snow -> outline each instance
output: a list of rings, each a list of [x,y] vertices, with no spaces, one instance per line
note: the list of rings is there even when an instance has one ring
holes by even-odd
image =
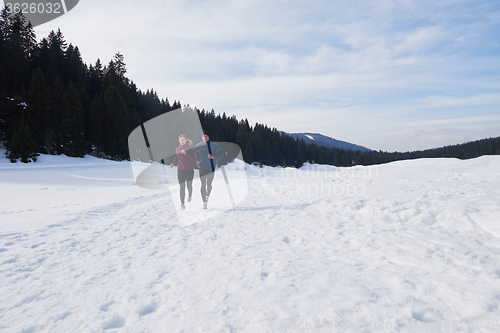
[[[41,155],[37,163],[11,164],[0,151],[0,332],[7,332],[345,332],[497,332],[500,328],[500,156],[487,156],[465,161],[454,159],[425,159],[396,162],[378,166],[345,168],[308,164],[299,169],[250,166],[227,168],[228,173],[245,171],[247,182],[246,189],[234,185],[233,192],[247,194],[234,209],[222,208],[224,183],[217,183],[206,214],[219,213],[195,223],[184,223],[174,185],[160,189],[146,189],[136,186],[131,163],[106,161],[88,157],[82,159]],[[195,180],[193,202],[187,203],[186,216],[204,214],[199,196],[199,180]]]
[[[305,136],[312,140],[314,140],[314,138],[312,136],[305,134]]]

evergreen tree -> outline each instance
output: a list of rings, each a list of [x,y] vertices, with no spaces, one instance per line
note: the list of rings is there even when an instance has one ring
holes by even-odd
[[[299,139],[296,143],[296,154],[295,167],[300,168],[303,164],[305,161],[305,155],[306,145],[302,138],[299,142]]]
[[[108,64],[108,66],[104,68],[105,78],[107,84],[113,84],[117,86],[121,86],[123,84],[128,85],[128,80],[125,76],[126,71],[126,67],[124,61],[124,56],[118,52],[117,52],[112,60]]]
[[[247,134],[250,130],[247,118],[246,120],[242,120],[238,123],[238,127],[236,135],[236,144],[240,146],[240,147],[244,152],[244,150],[246,143],[247,138]]]
[[[82,60],[80,52],[78,48],[79,47],[75,47],[70,43],[65,53],[64,82],[68,83],[73,82],[76,86],[79,89],[83,87],[86,79],[86,73],[87,69]]]
[[[270,166],[276,165],[276,161],[273,160],[272,148],[268,139],[266,141],[263,147],[262,158],[263,163],[267,165],[272,165]]]
[[[0,46],[1,48],[4,44],[9,38],[12,32],[10,19],[10,15],[8,14],[7,9],[5,6],[0,12]]]
[[[124,60],[124,56],[119,52],[117,52],[114,57],[112,62],[114,70],[116,74],[119,78],[123,80],[124,84],[125,83],[129,80],[125,77],[126,71],[127,73],[126,66]]]
[[[255,162],[254,155],[254,150],[252,145],[251,136],[249,133],[247,136],[246,142],[244,146],[245,147],[243,150],[243,158],[245,162],[250,164],[251,163]]]
[[[70,106],[66,96],[63,84],[59,76],[57,75],[50,89],[50,107],[47,114],[44,135],[45,146],[48,154],[53,153],[58,155],[63,153],[65,143],[66,145],[68,139],[67,134],[67,119],[69,116],[69,110]]]
[[[23,163],[27,163],[32,161],[35,162],[39,154],[37,152],[38,148],[36,143],[31,137],[31,133],[28,126],[25,121],[24,116],[20,122],[12,138],[12,141],[8,147],[6,154],[12,163],[15,163],[19,158]]]
[[[89,122],[87,125],[88,133],[91,144],[95,150],[98,156],[104,153],[104,134],[105,128],[104,123],[105,119],[104,114],[104,110],[105,108],[103,100],[103,94],[99,95],[95,94],[90,110]]]
[[[63,149],[62,151],[65,155],[73,157],[84,157],[88,150],[88,145],[85,139],[84,127],[85,128],[82,98],[81,93],[71,81],[65,92],[65,97],[68,107],[64,121],[64,136]]]
[[[50,52],[51,50],[51,55],[56,67],[58,75],[61,77],[65,71],[64,67],[66,60],[66,55],[67,43],[60,29],[59,28],[57,32],[51,31],[48,37],[48,45]]]
[[[95,65],[90,65],[87,74],[88,79],[87,82],[87,89],[90,96],[95,96],[101,94],[103,91],[104,75],[103,66],[98,58]]]
[[[41,69],[37,68],[32,75],[28,91],[24,93],[26,100],[28,114],[27,121],[29,127],[33,138],[39,148],[39,151],[47,151],[44,140],[45,130],[48,125],[47,121],[51,119],[49,114],[51,106],[50,101],[50,91],[44,75]]]
[[[11,31],[10,18],[5,7],[0,11],[0,98],[5,94],[5,90],[7,85],[6,74],[4,66],[5,62],[5,51],[7,42],[11,35]]]
[[[103,146],[105,154],[117,159],[123,159],[127,158],[128,152],[127,139],[130,132],[130,113],[123,97],[115,85],[109,85],[104,94],[103,124],[105,129],[103,135]]]
[[[5,142],[5,146],[9,146],[13,136],[16,131],[24,111],[24,107],[19,100],[11,97],[0,96],[0,140]]]
[[[5,27],[6,23],[2,17],[2,28],[3,50],[2,63],[4,64],[2,70],[4,73],[6,82],[8,82],[9,92],[19,94],[23,84],[26,84],[31,76],[32,65],[36,48],[36,39],[31,24],[27,22],[21,11],[12,17],[8,22],[10,23],[10,28]]]

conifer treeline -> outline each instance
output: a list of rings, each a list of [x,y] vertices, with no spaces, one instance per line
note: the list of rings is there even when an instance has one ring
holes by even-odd
[[[127,139],[131,131],[143,122],[180,107],[180,102],[176,101],[171,105],[167,99],[160,99],[153,89],[142,92],[126,75],[126,67],[123,56],[119,52],[104,66],[99,59],[94,64],[88,65],[83,63],[78,47],[67,43],[61,31],[52,32],[38,43],[30,22],[26,23],[21,13],[10,19],[4,8],[0,17],[0,140],[6,144],[8,156],[12,161],[20,159],[24,162],[35,160],[38,153],[57,154],[80,157],[93,151],[100,156],[116,159],[128,159]],[[468,144],[416,152],[398,153],[349,151],[306,144],[277,130],[258,123],[251,127],[247,119],[238,121],[235,116],[230,117],[210,111],[197,110],[203,128],[211,132],[211,138],[216,141],[234,142],[240,146],[246,163],[259,162],[267,165],[300,167],[305,161],[342,166],[379,164],[402,159],[426,157],[446,157],[471,158],[486,154],[500,154],[500,138],[483,140]]]
[[[63,154],[75,157],[81,157],[93,151],[99,155],[117,159],[128,159],[127,138],[131,131],[145,121],[158,115],[180,107],[180,102],[174,102],[171,106],[168,100],[160,100],[154,90],[141,91],[125,76],[126,68],[123,55],[118,52],[106,66],[99,61],[88,66],[83,63],[78,47],[67,43],[61,31],[52,32],[38,43],[32,27],[20,13],[10,18],[5,9],[0,13],[0,140],[4,142],[8,151],[8,157],[14,161],[20,158],[25,162],[35,159],[38,153],[55,154]]]
[[[234,116],[228,119],[225,114],[217,116],[213,110],[209,113],[201,112],[200,117],[203,127],[216,134],[216,138],[221,138],[221,141],[235,142],[241,147],[245,161],[249,163],[256,162],[272,166],[291,166],[300,167],[305,162],[312,162],[320,164],[328,164],[338,166],[367,165],[380,164],[400,160],[423,158],[452,157],[463,159],[473,158],[484,155],[500,155],[500,137],[480,140],[473,142],[433,149],[401,153],[396,151],[392,153],[379,151],[356,151],[325,147],[314,144],[306,144],[302,139],[298,140],[277,130],[258,123],[252,128],[246,119],[238,121]]]

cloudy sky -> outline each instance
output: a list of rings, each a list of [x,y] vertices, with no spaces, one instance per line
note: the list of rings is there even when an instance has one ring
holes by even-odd
[[[404,151],[432,148],[500,135],[500,2],[476,0],[315,0],[300,1],[282,0],[218,0],[214,1],[166,0],[80,0],[79,4],[64,16],[36,28],[37,37],[46,37],[51,30],[60,28],[67,40],[80,48],[84,62],[91,64],[99,58],[106,64],[118,51],[124,55],[129,77],[144,91],[151,88],[158,92],[159,97],[204,109],[248,119],[252,125],[257,122],[289,132],[315,132],[377,150]]]

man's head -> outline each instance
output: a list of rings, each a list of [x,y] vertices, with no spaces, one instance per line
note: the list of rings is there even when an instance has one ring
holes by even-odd
[[[203,134],[202,138],[204,142],[206,142],[210,140],[210,135],[208,131],[204,131]]]

